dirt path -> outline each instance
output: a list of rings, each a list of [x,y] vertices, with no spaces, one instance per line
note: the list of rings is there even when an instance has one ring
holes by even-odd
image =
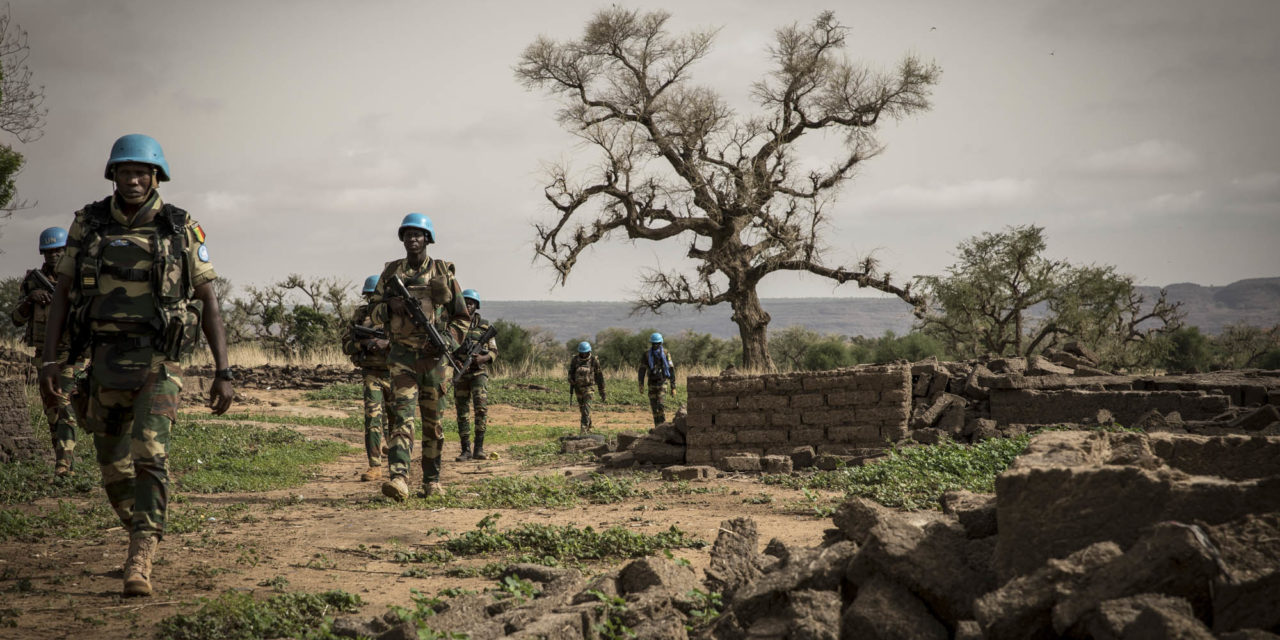
[[[482,590],[495,585],[491,579],[445,575],[448,568],[479,567],[500,557],[459,558],[444,564],[395,562],[396,552],[425,551],[441,540],[443,530],[455,534],[474,529],[481,517],[499,512],[498,528],[505,529],[525,522],[603,528],[618,526],[645,533],[659,533],[673,525],[709,543],[714,541],[721,520],[746,515],[756,519],[763,543],[774,536],[790,544],[817,545],[831,520],[796,514],[800,492],[764,485],[750,478],[722,478],[705,484],[712,492],[674,495],[658,493],[664,484],[651,473],[643,474],[642,485],[656,495],[607,505],[582,504],[569,509],[461,509],[413,510],[386,504],[377,483],[362,483],[363,454],[354,454],[315,470],[313,481],[292,489],[267,492],[181,495],[187,505],[239,509],[227,519],[208,521],[196,534],[169,534],[161,544],[152,579],[158,591],[153,598],[124,600],[118,595],[128,534],[118,526],[104,537],[36,543],[0,542],[0,575],[6,590],[0,610],[18,610],[0,616],[0,622],[16,621],[16,628],[0,628],[0,638],[150,638],[163,617],[195,611],[197,598],[214,597],[228,589],[258,592],[343,590],[359,595],[366,603],[360,615],[380,615],[392,604],[411,605],[411,588],[430,594],[449,587]],[[495,447],[500,459],[455,464],[456,440],[448,441],[442,482],[456,488],[491,477],[515,474],[588,474],[594,466],[524,468],[507,456],[507,446]],[[232,410],[283,416],[350,415],[342,408],[318,408],[302,402],[300,391],[254,392],[249,406]],[[576,412],[523,410],[501,405],[491,408],[491,425],[575,424]],[[360,446],[362,434],[343,428],[293,426],[310,437],[332,438]],[[603,424],[642,427],[647,413],[603,413]],[[709,546],[701,550],[679,550],[674,553],[702,570],[708,564]],[[620,566],[621,562],[587,565],[587,571],[602,571]],[[415,458],[410,486],[420,486],[420,467]],[[91,498],[106,503],[99,491]]]

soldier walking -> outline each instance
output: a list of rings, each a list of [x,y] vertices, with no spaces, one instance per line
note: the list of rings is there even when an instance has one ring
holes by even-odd
[[[445,352],[433,345],[426,330],[416,324],[410,305],[415,305],[455,349],[469,318],[452,263],[429,257],[426,248],[437,239],[430,217],[419,213],[409,213],[402,221],[397,233],[406,251],[406,257],[388,262],[380,277],[374,295],[374,320],[386,326],[390,340],[389,361],[393,396],[388,453],[388,470],[390,477],[381,487],[383,495],[401,502],[409,497],[408,478],[412,447],[414,409],[416,404],[421,413],[423,437],[422,451],[423,493],[428,496],[440,490],[441,459],[444,442],[441,419],[444,408]],[[401,279],[411,297],[410,301],[388,293],[388,283],[394,278]]]
[[[461,448],[461,453],[454,461],[481,460],[485,458],[483,447],[487,426],[487,394],[489,365],[497,355],[496,339],[490,338],[487,344],[475,355],[469,368],[457,380],[454,387],[454,397]],[[473,289],[466,289],[461,293],[471,318],[464,337],[464,346],[481,338],[491,325],[479,315],[480,295]],[[473,453],[471,447],[471,427],[468,419],[469,405],[474,409],[475,436]]]
[[[570,386],[571,397],[576,397],[580,411],[580,434],[590,433],[592,428],[591,407],[593,396],[593,385],[599,390],[602,403],[607,401],[603,372],[597,357],[592,352],[592,348],[589,342],[583,341],[578,344],[576,355],[572,357],[568,366],[568,378]]]
[[[70,405],[70,395],[74,388],[76,369],[68,360],[70,345],[69,335],[65,331],[57,343],[57,351],[45,357],[44,346],[49,313],[54,291],[51,286],[57,279],[55,268],[67,245],[67,231],[59,227],[51,227],[41,232],[38,241],[39,251],[43,258],[43,265],[27,273],[20,285],[21,300],[11,314],[12,323],[19,327],[26,326],[25,343],[35,348],[33,363],[37,371],[45,361],[58,363],[55,388],[61,393],[55,396],[42,396],[43,408],[50,432],[55,458],[55,475],[61,477],[71,474],[74,466],[74,452],[76,444],[76,420]]]
[[[78,210],[68,233],[66,252],[57,265],[58,278],[49,313],[43,354],[57,354],[65,323],[71,334],[69,363],[85,348],[92,354],[83,408],[77,403],[82,428],[92,434],[107,498],[130,536],[122,593],[127,596],[151,595],[151,562],[165,529],[169,497],[168,452],[171,428],[176,421],[182,380],[181,358],[193,351],[200,330],[210,347],[216,368],[208,405],[217,416],[229,409],[233,396],[224,329],[212,283],[216,277],[202,227],[183,210],[162,201],[156,187],[171,176],[160,143],[148,136],[130,133],[113,143],[104,176],[114,182],[114,195]],[[41,366],[40,387],[47,398],[57,395],[63,362],[48,359]]]
[[[644,390],[646,377],[648,381],[648,393],[654,424],[656,426],[665,422],[665,409],[663,399],[663,383],[669,383],[671,396],[675,396],[675,368],[668,353],[663,346],[663,336],[656,332],[650,335],[650,346],[641,359],[638,369],[640,391]]]
[[[392,396],[388,361],[389,343],[384,329],[373,321],[371,310],[371,300],[376,291],[379,275],[374,274],[366,279],[362,288],[364,302],[353,311],[351,322],[342,336],[342,350],[361,371],[363,392],[365,444],[368,468],[361,476],[362,481],[380,480],[384,477],[382,461],[384,450],[386,423],[385,414],[390,413]]]

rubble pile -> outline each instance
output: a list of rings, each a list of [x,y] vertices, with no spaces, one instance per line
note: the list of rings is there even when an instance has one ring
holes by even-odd
[[[773,539],[762,549],[753,520],[742,518],[722,522],[704,577],[665,558],[640,558],[619,570],[587,579],[575,570],[514,564],[507,573],[538,583],[540,594],[524,606],[488,593],[443,600],[422,623],[436,631],[464,632],[472,638],[572,638],[635,637],[655,639],[838,638],[1201,638],[1244,639],[1280,637],[1280,497],[1280,437],[1052,431],[1034,436],[1026,452],[998,479],[996,494],[947,493],[943,512],[899,512],[858,497],[839,507],[825,540],[811,548],[792,547]],[[416,625],[390,615],[367,621],[339,620],[338,633],[387,640],[418,637]],[[718,596],[717,615],[708,615],[707,604]]]

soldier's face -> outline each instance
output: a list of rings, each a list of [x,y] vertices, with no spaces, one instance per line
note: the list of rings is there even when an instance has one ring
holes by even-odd
[[[148,196],[153,185],[153,169],[149,164],[126,162],[114,166],[113,175],[117,190],[126,201],[132,203],[139,203]]]
[[[426,245],[426,235],[425,231],[417,229],[406,229],[402,234],[402,242],[404,247],[408,253],[417,255],[422,253],[425,249]]]
[[[55,266],[58,260],[64,252],[64,248],[57,248],[41,251],[45,264],[51,267]]]
[[[478,304],[473,300],[468,298],[469,299],[465,299],[465,303],[468,313],[474,315],[478,308]]]

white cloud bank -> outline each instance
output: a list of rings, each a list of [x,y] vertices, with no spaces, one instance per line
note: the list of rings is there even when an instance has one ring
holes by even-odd
[[[1130,146],[1100,151],[1080,160],[1076,167],[1079,171],[1086,174],[1121,177],[1162,177],[1187,174],[1195,170],[1200,164],[1199,157],[1195,152],[1173,141],[1160,139],[1151,139]]]

